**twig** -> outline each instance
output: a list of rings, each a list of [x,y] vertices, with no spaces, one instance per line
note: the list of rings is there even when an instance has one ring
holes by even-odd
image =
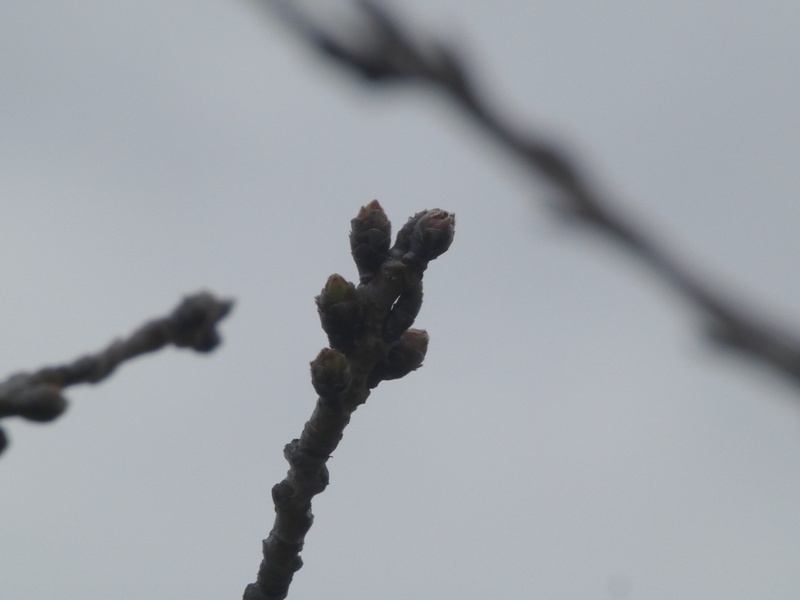
[[[43,368],[33,373],[15,373],[0,384],[0,417],[17,416],[33,421],[46,422],[57,418],[66,408],[67,402],[60,392],[66,387],[82,383],[96,383],[108,377],[122,362],[143,354],[156,351],[169,344],[179,347],[185,347],[203,353],[212,351],[221,341],[215,326],[231,311],[233,303],[228,300],[220,300],[205,292],[186,297],[169,316],[150,321],[138,329],[126,339],[116,340],[105,349],[97,353],[84,356],[68,364]],[[0,453],[4,448],[7,441],[4,434],[0,428]]]
[[[384,6],[369,0],[356,0],[365,22],[362,29],[345,40],[311,18],[287,0],[266,0],[283,22],[319,51],[372,83],[391,82],[421,82],[443,91],[453,102],[526,167],[531,174],[548,182],[558,193],[557,210],[600,231],[646,264],[704,316],[710,338],[724,347],[737,350],[770,366],[800,385],[800,337],[783,326],[771,323],[741,307],[733,300],[707,284],[707,280],[680,263],[668,248],[660,244],[637,223],[614,207],[614,203],[593,184],[559,143],[536,133],[518,131],[486,101],[461,57],[445,43],[436,39],[419,41]]]
[[[286,597],[294,574],[303,564],[299,555],[313,520],[310,500],[325,489],[329,480],[326,462],[339,443],[354,411],[367,400],[370,393],[381,381],[399,378],[420,367],[427,351],[428,335],[423,330],[410,329],[422,303],[422,276],[429,262],[447,250],[453,240],[455,216],[438,209],[416,213],[398,233],[395,245],[390,249],[390,223],[378,202],[374,201],[363,208],[352,222],[351,248],[360,276],[358,288],[338,275],[330,276],[317,301],[322,326],[328,336],[330,347],[323,349],[311,364],[312,383],[319,397],[315,408],[300,437],[285,445],[284,454],[290,466],[286,478],[271,489],[276,515],[272,530],[262,544],[263,557],[255,583],[247,585],[243,600],[282,600]]]

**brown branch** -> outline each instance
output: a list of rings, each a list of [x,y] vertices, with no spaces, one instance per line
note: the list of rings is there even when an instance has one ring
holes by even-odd
[[[330,276],[317,301],[321,322],[332,347],[323,349],[311,364],[312,383],[319,397],[315,408],[300,437],[285,445],[284,454],[290,466],[285,479],[272,488],[276,516],[272,530],[262,544],[263,557],[255,583],[247,585],[243,600],[280,600],[286,597],[294,574],[303,564],[299,555],[313,520],[310,500],[325,489],[329,480],[326,462],[339,443],[354,411],[366,401],[372,389],[382,381],[401,377],[420,367],[427,349],[428,337],[424,331],[409,329],[421,303],[423,274],[429,262],[447,250],[453,239],[455,216],[440,210],[424,211],[413,216],[399,232],[394,246],[389,248],[390,224],[378,202],[374,201],[363,208],[352,222],[351,249],[362,281],[358,287],[337,275]]]
[[[594,228],[641,260],[700,312],[705,319],[710,338],[727,348],[737,349],[771,367],[800,385],[800,335],[788,333],[787,327],[771,323],[739,306],[736,302],[709,285],[706,278],[692,271],[676,259],[672,251],[659,243],[639,224],[616,208],[611,200],[593,184],[561,144],[538,133],[517,131],[504,116],[491,107],[481,93],[462,58],[450,46],[437,39],[421,40],[410,32],[381,4],[368,0],[356,0],[365,25],[353,35],[339,36],[301,11],[294,3],[283,0],[266,0],[268,4],[289,27],[320,52],[372,83],[393,82],[420,82],[442,91],[477,124],[514,157],[533,175],[548,182],[558,194],[557,211]]]
[[[232,301],[218,299],[208,293],[199,293],[185,298],[169,316],[153,320],[143,325],[127,338],[114,341],[105,349],[94,354],[87,355],[65,365],[46,367],[32,373],[25,372],[12,375],[0,384],[0,417],[17,416],[33,421],[46,422],[57,418],[66,408],[67,402],[60,392],[66,387],[82,383],[97,383],[109,376],[121,363],[137,356],[158,350],[169,344],[179,347],[190,348],[198,352],[211,352],[220,342],[220,337],[216,329],[217,323],[227,315],[233,306]],[[0,453],[6,444],[6,438],[0,428]]]

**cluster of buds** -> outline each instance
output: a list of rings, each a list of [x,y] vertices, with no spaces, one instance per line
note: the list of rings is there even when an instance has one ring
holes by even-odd
[[[285,446],[284,455],[290,465],[286,478],[272,488],[276,522],[263,544],[264,559],[259,569],[257,582],[248,586],[244,595],[245,599],[285,598],[294,573],[303,565],[299,553],[312,522],[311,499],[328,485],[329,477],[326,462],[338,446],[351,416],[381,381],[400,378],[421,366],[428,348],[428,333],[411,328],[422,303],[422,277],[429,261],[442,254],[452,243],[454,216],[441,210],[425,211],[414,216],[401,231],[394,246],[390,248],[391,225],[379,202],[373,201],[362,208],[351,224],[350,245],[359,275],[358,287],[338,275],[330,275],[316,301],[322,326],[327,335],[330,347],[324,348],[310,364],[311,380],[319,399],[300,436]]]
[[[351,225],[350,243],[352,255],[358,269],[360,285],[356,286],[337,274],[330,276],[316,301],[323,329],[328,337],[330,348],[323,349],[311,364],[312,384],[325,405],[333,407],[348,406],[352,409],[367,398],[363,391],[376,387],[381,381],[400,378],[421,366],[428,346],[428,333],[411,328],[422,304],[422,275],[430,261],[444,253],[453,242],[455,219],[453,214],[437,209],[423,211],[414,215],[399,232],[394,246],[390,247],[391,223],[376,199],[361,208]]]

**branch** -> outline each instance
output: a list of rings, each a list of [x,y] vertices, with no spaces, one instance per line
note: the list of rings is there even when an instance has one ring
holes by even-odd
[[[736,350],[773,368],[800,386],[800,336],[788,332],[788,327],[768,322],[743,308],[707,283],[707,278],[694,272],[677,260],[669,248],[658,243],[643,227],[617,209],[609,198],[589,181],[587,176],[560,143],[537,133],[518,131],[486,101],[463,60],[455,50],[439,39],[420,40],[418,36],[412,35],[384,5],[370,0],[356,0],[364,23],[361,30],[345,39],[311,18],[293,3],[285,0],[267,0],[267,4],[283,22],[318,51],[371,83],[395,82],[402,83],[420,82],[441,91],[534,176],[547,182],[558,192],[558,203],[553,206],[561,214],[593,227],[644,263],[698,311],[704,319],[708,336],[722,347]]]
[[[205,353],[214,349],[221,341],[215,325],[231,311],[233,301],[219,300],[208,293],[199,293],[185,298],[169,316],[153,320],[140,327],[126,339],[114,341],[105,349],[97,353],[84,356],[68,364],[43,368],[33,373],[23,372],[12,375],[0,384],[0,417],[17,416],[33,421],[44,422],[54,420],[66,410],[67,402],[60,392],[66,387],[82,383],[98,383],[107,377],[123,362],[143,354],[156,351],[169,344]],[[7,442],[4,432],[0,428],[0,453],[5,447]]]
[[[351,223],[350,247],[361,278],[358,287],[338,275],[331,275],[317,300],[321,323],[331,347],[323,349],[311,364],[312,385],[319,396],[315,408],[300,437],[285,445],[284,454],[290,466],[286,478],[271,489],[276,515],[272,530],[262,544],[263,556],[256,582],[248,585],[243,600],[281,600],[286,598],[294,573],[302,567],[301,551],[312,522],[311,499],[325,489],[329,480],[326,462],[339,443],[354,411],[366,401],[371,392],[381,381],[399,378],[420,367],[427,351],[428,337],[426,331],[410,329],[422,301],[422,276],[429,262],[446,251],[453,240],[455,216],[439,209],[416,213],[398,233],[395,245],[390,248],[390,223],[379,203],[372,200]]]

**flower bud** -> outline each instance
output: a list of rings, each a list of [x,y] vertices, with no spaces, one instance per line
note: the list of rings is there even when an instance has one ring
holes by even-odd
[[[327,399],[333,399],[346,390],[350,382],[347,358],[339,351],[329,348],[324,348],[318,355],[315,360],[310,363],[312,384],[320,397]]]
[[[318,306],[325,308],[338,303],[355,300],[357,295],[354,285],[346,280],[341,276],[337,274],[333,274],[328,279],[320,295],[316,298]]]
[[[395,245],[392,250],[392,255],[402,260],[404,264],[420,272],[425,270],[429,261],[435,259],[447,250],[452,243],[454,235],[455,215],[439,209],[433,209],[420,212],[411,217],[398,234]]]
[[[438,209],[428,211],[415,225],[411,246],[411,251],[427,261],[433,260],[445,252],[450,246],[454,237],[455,215]]]
[[[381,381],[401,378],[422,365],[427,349],[429,337],[425,330],[409,329],[403,333],[400,339],[391,345],[387,358],[376,365],[368,379],[368,387],[375,388]]]
[[[361,207],[357,216],[351,224],[355,230],[357,222],[359,228],[384,230],[390,228],[390,222],[385,212],[377,200],[373,200],[365,206]]]
[[[404,348],[403,353],[409,357],[408,365],[412,365],[410,370],[415,370],[421,366],[428,349],[429,339],[429,335],[425,330],[413,329],[408,329],[401,337],[400,341]]]
[[[389,250],[391,231],[391,225],[387,216],[376,199],[361,208],[356,218],[351,221],[351,231],[350,236],[351,252],[358,269],[361,282],[365,283],[372,279],[386,258]]]
[[[343,352],[349,352],[352,348],[357,333],[362,321],[363,309],[355,286],[336,273],[329,277],[320,295],[316,297],[316,301],[323,329],[328,336],[331,346]]]

